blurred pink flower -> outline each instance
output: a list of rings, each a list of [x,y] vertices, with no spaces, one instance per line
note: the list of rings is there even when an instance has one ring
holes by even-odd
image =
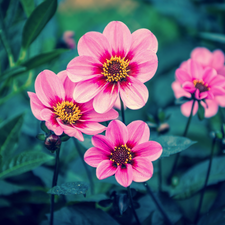
[[[63,40],[69,49],[75,49],[76,45],[74,38],[74,32],[72,31],[65,31],[63,34]]]
[[[93,106],[93,102],[91,101],[82,104],[78,103],[73,100],[73,91],[76,85],[75,83],[71,82],[67,75],[66,71],[63,71],[57,74],[57,75],[51,71],[47,70],[43,70],[37,77],[35,83],[35,89],[36,93],[28,92],[30,99],[31,109],[34,115],[37,119],[42,121],[46,121],[46,126],[51,130],[57,135],[61,135],[63,132],[68,135],[76,138],[82,141],[84,140],[82,133],[90,135],[94,135],[102,132],[107,128],[97,122],[101,122],[117,118],[119,113],[113,109],[104,114],[99,114],[94,111]]]
[[[99,180],[104,179],[115,174],[115,178],[119,184],[125,187],[129,186],[133,181],[138,182],[142,182],[146,181],[152,177],[153,173],[153,166],[152,161],[153,161],[159,158],[162,152],[162,146],[158,143],[154,141],[149,141],[150,131],[146,123],[142,121],[134,121],[127,126],[125,126],[121,121],[115,120],[110,122],[106,130],[105,136],[101,135],[96,135],[92,137],[92,144],[96,147],[93,147],[87,150],[84,156],[84,159],[86,163],[93,167],[97,167],[96,174]]]
[[[78,43],[78,50],[79,56],[70,61],[67,67],[67,74],[72,81],[78,83],[74,91],[74,99],[78,102],[86,102],[93,98],[93,105],[95,110],[100,113],[106,112],[113,107],[119,95],[126,106],[132,109],[138,109],[144,106],[148,98],[148,90],[144,84],[153,77],[157,69],[158,61],[156,54],[158,46],[156,37],[147,29],[140,29],[131,34],[130,30],[128,28],[124,23],[117,21],[113,21],[106,26],[103,33],[95,32],[89,32],[82,36]]]

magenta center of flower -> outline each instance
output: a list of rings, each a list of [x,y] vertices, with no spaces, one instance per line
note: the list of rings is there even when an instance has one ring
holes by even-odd
[[[110,60],[107,59],[105,63],[104,61],[103,67],[103,71],[102,74],[106,77],[106,81],[111,82],[117,82],[123,80],[127,77],[129,77],[128,72],[130,71],[128,68],[129,64],[129,60],[125,60],[125,57],[121,59],[121,58],[116,56],[112,56]]]
[[[78,106],[72,102],[66,101],[62,101],[64,102],[59,103],[54,107],[53,107],[55,115],[58,117],[62,120],[64,124],[73,124],[78,120],[80,119],[81,115],[82,115],[80,110]]]
[[[203,83],[205,82],[201,80],[194,80],[193,83],[196,89],[197,89],[201,92],[199,93],[204,92],[210,90],[210,88],[209,88],[207,83]]]
[[[132,158],[132,154],[130,148],[127,147],[126,144],[124,145],[122,145],[118,147],[115,147],[113,152],[112,152],[110,156],[110,160],[114,162],[117,166],[129,163],[131,163]]]

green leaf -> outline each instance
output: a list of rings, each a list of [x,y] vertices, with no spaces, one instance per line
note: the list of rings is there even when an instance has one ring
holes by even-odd
[[[46,0],[37,6],[28,19],[25,24],[22,35],[22,45],[23,49],[27,49],[31,43],[35,40],[40,33],[51,18],[52,18],[56,11],[57,7],[57,0]]]
[[[164,122],[165,118],[165,114],[163,110],[161,109],[158,110],[158,115],[157,116],[159,120],[161,123]]]
[[[3,161],[2,166],[0,169],[0,178],[4,178],[13,176],[29,171],[42,164],[53,159],[54,159],[54,157],[43,152],[42,152],[35,150],[34,151],[24,152],[21,153],[16,156],[9,159],[10,160]]]
[[[26,69],[25,67],[18,66],[20,67],[14,67],[5,71],[0,77],[0,81],[1,81],[7,78],[14,77],[19,74],[23,73],[27,70]]]
[[[170,190],[170,195],[174,197],[176,199],[183,199],[187,198],[191,196],[203,188],[206,177],[207,170],[209,165],[209,160],[205,160],[207,161],[202,162],[188,170],[184,175],[180,178],[179,183],[175,188]],[[208,185],[212,185],[225,180],[225,156],[221,156],[219,157],[215,157],[212,162],[212,165],[209,178],[207,186]]]
[[[45,141],[46,137],[46,135],[44,134],[39,134],[35,137],[41,141]]]
[[[201,37],[208,40],[213,41],[219,42],[224,44],[225,42],[225,35],[221,34],[215,33],[202,32],[199,34],[200,36]]]
[[[153,140],[157,142],[158,142],[162,145],[163,151],[161,157],[167,157],[171,155],[182,151],[186,149],[192,145],[196,143],[196,142],[184,137],[174,136],[161,136]]]
[[[201,104],[199,100],[198,105],[198,116],[199,120],[203,120],[204,118],[205,110],[203,106]]]
[[[89,135],[83,134],[84,138],[84,141],[81,142],[80,140],[79,142],[85,149],[89,149],[89,148],[93,147],[93,145],[91,141],[92,137],[93,136]]]
[[[20,0],[21,3],[25,12],[26,16],[29,17],[34,9],[35,7],[34,0]]]
[[[86,194],[87,191],[89,187],[86,183],[80,182],[69,182],[65,183],[60,185],[61,186],[56,186],[50,189],[47,193],[52,194],[62,195],[79,194]]]
[[[44,53],[43,53],[39,55],[35,56],[32,58],[28,60],[21,64],[22,66],[27,68],[27,70],[33,69],[39,66],[49,62],[50,61],[58,57],[63,53],[68,51],[68,49],[58,49],[50,52]]]
[[[19,115],[19,116],[7,121],[3,124],[0,127],[0,134],[1,132],[0,139],[0,152],[3,161],[12,155],[14,150],[15,144],[17,144],[20,133],[21,128],[23,123],[23,115]]]

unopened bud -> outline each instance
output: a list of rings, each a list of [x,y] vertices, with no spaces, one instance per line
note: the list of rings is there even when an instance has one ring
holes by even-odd
[[[163,134],[169,131],[170,127],[168,123],[162,123],[164,124],[160,124],[160,125],[157,129],[157,131],[161,134]]]
[[[46,148],[53,152],[59,148],[60,148],[61,144],[61,140],[60,137],[54,134],[50,134],[52,135],[47,136],[44,143]]]

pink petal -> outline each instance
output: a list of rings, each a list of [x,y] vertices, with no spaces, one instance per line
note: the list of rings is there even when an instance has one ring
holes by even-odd
[[[119,166],[117,171],[116,172],[115,177],[118,183],[123,186],[126,187],[128,187],[132,182],[133,176],[133,172],[132,172],[133,170],[131,165],[130,164],[126,164],[126,166],[127,167],[123,168],[120,166]]]
[[[114,166],[112,161],[108,160],[103,160],[97,167],[96,173],[97,177],[97,178],[101,180],[113,175],[116,173],[119,167]]]
[[[108,153],[109,155],[114,149],[114,147],[111,142],[106,136],[100,135],[96,135],[92,137],[92,144],[96,147]]]
[[[224,66],[217,71],[218,73],[219,74],[223,76],[225,76],[225,66]]]
[[[81,103],[87,102],[89,101],[97,95],[104,87],[106,83],[105,79],[100,75],[99,76],[92,79],[86,81],[82,81],[77,84],[74,90],[74,92],[73,97],[76,102]]]
[[[104,87],[97,95],[94,99],[93,106],[96,112],[99,113],[105,113],[109,111],[114,105],[116,100],[118,97],[119,87],[118,83],[113,83],[109,82],[111,83],[107,83]]]
[[[130,69],[129,75],[136,78],[142,82],[143,83],[149,80],[153,77],[156,72],[158,65],[158,60],[157,55],[153,52],[149,50],[146,50],[146,51],[139,54],[134,55],[134,56],[130,63],[128,68]]]
[[[85,152],[84,157],[84,161],[89,165],[93,167],[97,167],[102,161],[107,160],[108,162],[109,156],[106,154],[107,153],[97,148],[93,147],[89,149]]]
[[[212,59],[212,53],[207,49],[203,47],[198,47],[193,50],[191,54],[191,58],[204,66],[209,66]]]
[[[144,157],[148,157],[149,160],[154,161],[159,158],[162,153],[162,146],[157,142],[153,141],[149,141],[135,146],[132,150],[133,154],[134,152],[135,157],[137,156]]]
[[[78,82],[90,79],[96,76],[96,74],[101,74],[102,70],[102,66],[97,58],[96,58],[89,56],[78,56],[71,60],[67,66],[67,73],[70,79],[74,82]]]
[[[193,83],[194,82],[187,81],[185,82],[184,82],[182,86],[184,90],[190,93],[194,93],[196,89]]]
[[[172,88],[174,92],[175,97],[178,98],[184,97],[191,98],[191,94],[183,89],[181,86],[181,85],[178,81],[174,81],[172,84]]]
[[[213,86],[215,87],[211,87],[210,92],[214,94],[212,95],[216,95],[214,96],[219,95],[224,95],[225,93],[225,89],[221,87],[217,86]]]
[[[192,81],[191,77],[187,72],[182,69],[180,69],[178,68],[175,72],[176,78],[182,85],[183,83],[188,81]]]
[[[190,101],[189,101],[181,105],[181,111],[184,116],[189,117],[190,115],[193,102],[193,100],[192,100]],[[198,103],[196,100],[193,111],[193,115],[195,115],[197,113],[198,109]]]
[[[207,91],[199,93],[199,98],[195,97],[200,100],[203,99],[207,98],[208,97],[208,93],[210,92]],[[197,89],[196,92],[197,94]],[[198,91],[199,91],[199,90],[198,89]]]
[[[105,61],[105,59],[110,59],[111,57],[110,53],[109,55],[110,47],[109,43],[106,37],[102,34],[98,32],[88,32],[80,38],[77,48],[78,48],[78,54],[81,56],[90,56],[98,59],[100,63]]]
[[[116,147],[127,144],[128,138],[128,131],[126,126],[125,125],[125,124],[118,120],[114,120],[110,122],[106,130],[106,136],[108,140],[111,140],[111,143]]]
[[[208,118],[213,116],[217,114],[218,110],[219,106],[218,108],[218,103],[214,100],[208,100],[207,98],[206,103],[202,102],[201,103],[205,109],[205,117]]]
[[[214,77],[213,78],[210,82],[209,85],[212,86],[216,86],[225,87],[225,77],[220,75],[217,75]]]
[[[121,83],[120,88],[120,95],[122,100],[127,107],[131,109],[139,109],[143,107],[146,103],[149,95],[147,87],[140,81],[133,77],[129,77],[129,78],[126,83]]]
[[[212,54],[212,59],[211,66],[217,70],[218,70],[224,66],[225,59],[224,54],[221,50],[215,50]]]
[[[40,101],[46,106],[51,108],[52,106],[60,101],[64,100],[65,96],[65,91],[62,83],[58,76],[52,72],[48,70],[43,70],[37,77],[35,83],[35,87],[36,93]]]
[[[216,95],[215,100],[221,107],[225,107],[225,95],[221,96],[217,96]]]
[[[107,39],[108,40],[110,45],[112,48],[112,55],[121,56],[122,58],[125,57],[129,50],[131,45],[132,40],[132,36],[130,31],[128,27],[123,23],[119,21],[112,21],[106,26],[103,32],[103,34]]]
[[[78,104],[80,111],[81,109],[81,113],[83,116],[82,115],[82,119],[84,115],[85,118],[86,113],[90,113],[88,112],[93,110],[93,99],[89,101],[84,103],[76,103],[77,106]]]
[[[132,148],[136,145],[149,141],[150,135],[150,131],[148,125],[144,122],[139,120],[131,122],[127,127],[128,131],[128,140],[127,145],[131,148]]]
[[[133,159],[133,165],[132,163],[133,171],[133,181],[138,182],[144,182],[148,180],[152,177],[153,173],[153,166],[152,162],[147,159],[141,157],[137,157]]]
[[[38,98],[36,94],[31,92],[27,92],[29,97],[30,97],[30,103],[32,112],[35,117],[39,120],[43,120],[40,115],[41,111],[47,106],[44,106]]]
[[[62,70],[64,71],[59,72],[57,75],[61,81],[63,84],[66,78],[67,78],[67,74],[66,70]]]
[[[69,78],[70,77],[66,77],[64,81],[64,87],[66,94],[65,92],[65,96],[66,100],[71,101],[73,101],[73,97],[75,86],[76,88],[77,83],[73,83]]]
[[[204,70],[203,77],[204,78],[202,78],[205,83],[209,84],[212,79],[213,81],[213,78],[215,78],[217,74],[216,70],[212,68],[208,67]]]
[[[119,95],[115,102],[114,107],[115,108],[121,110],[121,103]],[[126,109],[126,105],[124,105],[124,109]]]
[[[106,127],[96,122],[86,121],[84,122],[78,121],[74,126],[80,131],[83,133],[87,134],[88,135],[95,135],[103,132],[106,128]]]
[[[190,67],[191,73],[191,77],[195,79],[202,79],[203,72],[203,68],[202,65],[193,60],[190,60]]]

